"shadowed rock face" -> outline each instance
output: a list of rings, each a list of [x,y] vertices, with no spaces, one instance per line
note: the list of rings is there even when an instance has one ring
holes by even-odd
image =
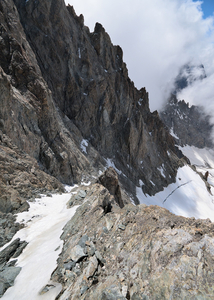
[[[129,190],[133,192],[134,185],[139,184],[139,178],[145,183],[144,190],[149,194],[153,194],[173,180],[180,162],[175,155],[168,155],[169,152],[177,153],[173,139],[165,129],[157,113],[150,114],[148,102],[148,95],[145,89],[137,90],[128,76],[128,72],[123,59],[123,54],[120,46],[113,46],[110,39],[101,24],[96,24],[94,32],[90,33],[88,28],[83,25],[83,16],[77,17],[72,6],[65,7],[63,0],[49,1],[15,1],[26,38],[35,56],[42,75],[52,93],[53,100],[61,115],[66,117],[71,127],[76,128],[77,140],[81,140],[81,134],[89,143],[91,147],[103,157],[112,159],[119,170],[121,170],[120,179]],[[76,170],[76,162],[66,161],[66,166],[70,163],[72,171],[69,178],[69,170],[64,171],[65,176],[50,163],[53,175],[68,181],[68,179],[79,180],[80,169]],[[59,146],[55,146],[58,142],[57,134],[48,142],[49,134],[45,134],[45,139],[56,155],[56,164],[59,158],[57,156]],[[40,160],[47,170],[51,169],[47,162],[47,151],[42,150],[40,154]],[[167,176],[163,178],[157,168],[164,163]],[[93,165],[94,156],[89,160]],[[151,178],[155,186],[150,183]],[[72,151],[73,157],[77,154]],[[64,141],[64,147],[68,142]],[[80,156],[76,160],[80,162]]]
[[[96,24],[94,32],[90,33],[83,23],[83,16],[77,17],[71,6],[66,7],[63,0],[27,1],[5,0],[0,2],[0,165],[1,169],[0,178],[0,211],[9,212],[27,209],[25,199],[34,198],[38,193],[64,189],[61,183],[72,184],[97,177],[99,170],[103,170],[109,160],[117,169],[120,181],[137,204],[134,187],[143,181],[143,191],[150,195],[162,189],[174,180],[178,167],[183,164],[178,157],[181,153],[175,148],[174,141],[163,125],[157,113],[150,113],[148,102],[148,95],[145,89],[137,90],[129,78],[127,69],[123,59],[122,49],[118,46],[113,46],[108,35],[100,24]],[[158,168],[164,165],[166,177],[163,177]],[[83,146],[83,140],[88,146]]]

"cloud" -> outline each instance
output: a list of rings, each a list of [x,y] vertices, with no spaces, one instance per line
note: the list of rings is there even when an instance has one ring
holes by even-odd
[[[203,64],[206,70],[207,78],[197,85],[197,81],[179,95],[191,104],[200,104],[202,100],[205,103],[209,103],[214,97],[214,88],[211,83],[214,75],[214,19],[211,17],[204,20],[201,8],[202,1],[182,0],[80,0],[67,0],[75,9],[77,14],[83,13],[85,20],[85,24],[93,31],[95,22],[100,22],[109,34],[114,44],[118,44],[122,47],[124,54],[124,60],[127,64],[130,77],[138,88],[145,86],[150,96],[150,107],[152,111],[156,109],[160,110],[173,87],[174,80],[183,65],[190,63],[197,66]]]

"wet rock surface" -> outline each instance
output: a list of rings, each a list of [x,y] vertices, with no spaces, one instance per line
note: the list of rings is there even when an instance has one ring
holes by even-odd
[[[213,288],[214,280],[213,276],[214,268],[214,224],[208,220],[195,220],[173,215],[165,209],[157,206],[149,206],[143,205],[135,206],[131,204],[125,206],[121,209],[107,189],[98,183],[87,187],[87,195],[74,216],[66,225],[62,237],[64,244],[63,250],[58,260],[58,266],[53,275],[52,279],[60,282],[63,286],[62,292],[57,299],[129,299],[133,300],[144,299],[150,300],[157,299],[212,299],[214,295]],[[101,204],[104,198],[111,203],[112,209],[106,213]],[[70,256],[78,247],[79,251],[78,259]]]

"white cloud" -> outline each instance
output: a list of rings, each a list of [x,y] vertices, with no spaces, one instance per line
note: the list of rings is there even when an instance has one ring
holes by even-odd
[[[138,88],[145,86],[150,95],[150,106],[151,110],[160,109],[169,92],[173,87],[174,79],[183,65],[190,62],[197,65],[204,64],[205,69],[208,77],[195,87],[193,86],[181,94],[187,102],[199,104],[203,101],[203,105],[207,100],[209,104],[214,95],[214,88],[211,83],[214,76],[214,29],[213,18],[203,19],[203,14],[201,8],[201,1],[183,0],[80,0],[66,0],[73,6],[77,14],[83,13],[85,20],[85,24],[93,31],[95,22],[100,22],[109,34],[114,44],[118,44],[122,47],[124,54],[124,60],[127,64],[130,77]]]

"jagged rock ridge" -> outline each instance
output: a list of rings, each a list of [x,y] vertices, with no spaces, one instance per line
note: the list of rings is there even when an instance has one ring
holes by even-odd
[[[213,224],[208,220],[195,220],[173,215],[164,208],[143,205],[135,206],[131,204],[127,205],[122,209],[119,208],[106,188],[97,183],[89,187],[76,189],[77,194],[71,198],[72,205],[82,204],[78,209],[74,217],[66,224],[62,237],[65,245],[58,261],[58,266],[51,278],[61,283],[63,287],[62,291],[58,298],[60,300],[82,299],[121,300],[129,299],[134,300],[143,299],[147,300],[160,299],[213,299],[213,255],[214,251],[213,242]],[[112,209],[107,213],[102,203],[111,203]],[[84,199],[77,196],[84,191]],[[81,219],[86,220],[83,225]]]
[[[2,20],[2,42],[1,46],[2,58],[1,66],[3,74],[8,81],[8,93],[13,92],[13,102],[17,107],[12,118],[10,107],[5,104],[2,115],[3,133],[8,135],[16,145],[36,159],[43,170],[64,183],[70,184],[80,181],[106,164],[102,157],[111,159],[121,173],[120,179],[128,190],[134,194],[135,185],[139,183],[139,179],[144,183],[143,190],[149,194],[153,194],[174,180],[176,170],[181,163],[176,155],[181,155],[175,147],[173,139],[163,125],[157,113],[150,114],[148,102],[148,94],[144,88],[138,91],[130,80],[126,66],[122,59],[122,49],[118,46],[113,46],[108,35],[100,24],[96,24],[94,33],[90,33],[87,27],[83,26],[83,18],[76,16],[72,7],[66,7],[63,0],[49,1],[15,1],[9,0],[1,2]],[[83,139],[87,140],[87,155],[81,151],[81,143]],[[157,168],[164,164],[166,176],[164,178]],[[155,185],[150,184],[151,178]],[[7,122],[13,124],[8,127]],[[5,20],[4,15],[9,15]]]
[[[203,148],[205,147],[212,148],[213,146],[212,138],[213,132],[213,125],[210,121],[211,117],[205,112],[203,106],[197,106],[193,105],[191,106],[183,100],[178,101],[178,95],[180,91],[186,88],[191,85],[201,81],[206,78],[206,74],[205,69],[203,65],[196,66],[191,64],[185,64],[181,69],[178,75],[175,79],[174,86],[174,90],[168,100],[165,106],[160,113],[160,118],[169,129],[171,133],[175,139],[176,144],[181,146],[188,145],[192,145],[199,148]]]
[[[203,107],[195,106],[194,105],[190,106],[184,100],[180,101],[177,100],[176,95],[172,95],[164,108],[160,113],[160,117],[165,124],[169,129],[175,139],[176,144],[181,146],[188,145],[192,145],[199,148],[206,148],[204,147],[212,148],[213,146],[212,138],[213,132],[213,126],[210,121],[210,116],[205,113]]]

